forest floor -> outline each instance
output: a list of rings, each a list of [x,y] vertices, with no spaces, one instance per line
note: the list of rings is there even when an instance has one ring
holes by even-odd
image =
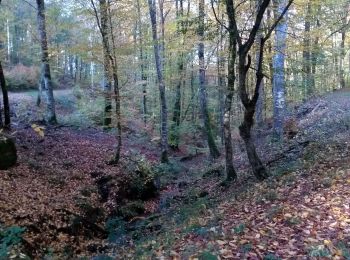
[[[102,203],[96,183],[96,174],[122,176],[126,168],[109,165],[108,161],[113,153],[115,142],[114,135],[88,123],[84,112],[77,117],[77,100],[69,89],[56,92],[58,118],[64,118],[59,126],[45,126],[43,138],[32,125],[42,125],[34,104],[35,94],[12,94],[14,128],[19,157],[17,165],[12,169],[0,172],[0,225],[25,227],[23,252],[37,259],[44,256],[48,259],[77,259],[81,256],[97,256],[93,259],[316,259],[325,258],[350,260],[350,90],[337,91],[311,100],[291,109],[289,117],[293,119],[293,135],[280,144],[273,141],[271,129],[266,125],[255,131],[259,135],[258,150],[271,175],[267,181],[259,182],[254,179],[247,162],[243,144],[235,134],[235,164],[239,173],[237,181],[228,186],[222,186],[223,174],[222,158],[216,162],[209,161],[204,149],[199,147],[189,152],[189,147],[199,146],[189,141],[172,154],[170,165],[164,166],[160,193],[158,197],[145,202],[145,212],[140,216],[127,220],[106,221],[105,215],[115,206],[109,199]],[[143,155],[151,165],[157,164],[159,146],[154,130],[135,120],[125,120],[123,159],[135,152]],[[95,216],[92,220],[84,215]],[[188,136],[185,142],[194,138]],[[104,213],[99,212],[100,207]]]

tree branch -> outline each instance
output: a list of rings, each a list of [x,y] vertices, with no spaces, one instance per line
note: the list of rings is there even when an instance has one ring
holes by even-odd
[[[289,8],[294,1],[295,0],[289,0],[288,4],[286,6],[278,18],[270,28],[269,30],[263,39],[264,43],[267,39],[269,39],[272,33],[275,29],[279,23],[283,18],[287,12]]]

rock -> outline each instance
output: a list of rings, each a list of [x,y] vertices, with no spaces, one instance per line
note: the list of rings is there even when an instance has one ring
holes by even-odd
[[[124,219],[125,220],[130,220],[134,218],[143,214],[144,214],[145,210],[145,207],[143,202],[141,201],[132,201],[122,206],[118,209],[118,215]]]
[[[132,200],[141,200],[145,201],[149,199],[153,198],[157,196],[159,191],[156,182],[157,179],[151,167],[147,163],[146,161],[142,160],[136,158],[135,160],[127,160],[122,167],[123,167],[124,171],[124,179],[119,181],[120,188],[117,195],[121,200],[125,199]]]
[[[99,193],[101,198],[100,201],[104,203],[105,202],[107,202],[110,194],[111,189],[113,185],[113,180],[112,176],[106,175],[108,176],[101,176],[96,182],[98,190]]]
[[[204,170],[203,177],[204,178],[220,177],[224,175],[224,170],[225,170],[223,165],[215,165],[211,167],[205,171]]]
[[[1,134],[0,139],[0,170],[6,170],[15,165],[17,161],[17,152],[16,148],[15,143],[12,139],[7,137]]]

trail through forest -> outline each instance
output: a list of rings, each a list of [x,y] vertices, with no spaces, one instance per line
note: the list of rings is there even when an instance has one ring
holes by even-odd
[[[163,181],[159,197],[145,202],[145,210],[141,215],[126,222],[120,222],[111,230],[107,230],[103,212],[118,206],[107,200],[101,207],[101,195],[96,183],[96,175],[121,176],[125,168],[108,165],[108,155],[112,154],[115,142],[114,135],[95,127],[78,128],[71,125],[61,125],[46,127],[42,136],[29,124],[16,119],[17,113],[24,113],[21,109],[25,107],[25,112],[37,125],[34,103],[35,95],[24,93],[10,94],[13,106],[14,127],[19,157],[17,166],[1,173],[0,204],[0,219],[7,225],[18,225],[26,228],[24,239],[25,251],[36,257],[59,252],[61,256],[78,255],[89,252],[94,255],[115,251],[120,259],[148,257],[191,258],[213,259],[217,256],[226,259],[284,259],[288,258],[307,259],[311,257],[330,257],[334,259],[350,258],[349,246],[350,240],[350,167],[350,148],[349,139],[350,117],[349,90],[341,90],[296,106],[290,110],[290,116],[293,120],[293,136],[285,141],[286,145],[282,147],[271,141],[271,130],[267,125],[260,129],[259,149],[273,176],[267,182],[259,183],[251,177],[240,139],[235,139],[236,152],[235,161],[240,170],[238,181],[230,186],[222,186],[223,170],[221,159],[213,164],[205,164],[206,154],[184,154],[184,149],[172,155],[171,164],[166,169],[168,177]],[[124,133],[125,157],[132,151],[142,154],[151,162],[155,162],[159,155],[159,145],[145,128],[144,134],[137,134],[133,129],[143,127],[142,123],[131,119]],[[58,115],[73,113],[71,91],[56,92]],[[106,243],[112,232],[116,232],[112,243]],[[95,219],[84,218],[84,214],[94,215]],[[80,223],[74,227],[74,220]]]

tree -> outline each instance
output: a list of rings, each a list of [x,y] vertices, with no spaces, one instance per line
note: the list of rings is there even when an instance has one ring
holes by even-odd
[[[181,97],[182,99],[181,86],[183,81],[184,73],[184,54],[182,49],[181,49],[177,59],[177,71],[179,79],[177,80],[175,94],[175,99],[173,112],[172,123],[170,134],[170,144],[173,149],[178,149],[180,136],[179,130],[181,121]],[[176,0],[176,12],[177,34],[181,40],[181,48],[184,46],[185,40],[186,29],[183,21],[184,15],[183,0]]]
[[[275,54],[273,58],[273,72],[274,70],[273,79],[273,127],[275,136],[278,140],[282,140],[283,136],[283,132],[285,105],[285,62],[286,40],[288,27],[287,20],[287,15],[277,26],[275,32]],[[274,0],[275,7],[274,11],[275,13],[275,17],[281,15],[287,2],[286,0]]]
[[[312,70],[311,65],[312,67],[311,52],[311,38],[310,34],[311,30],[311,0],[308,0],[307,4],[307,8],[304,25],[304,30],[303,51],[303,89],[305,93],[304,96],[305,98],[312,95],[314,91],[313,89],[312,80]]]
[[[286,7],[272,26],[268,31],[265,36],[260,39],[259,59],[258,61],[254,91],[251,98],[249,95],[247,84],[247,76],[251,66],[251,57],[249,53],[254,43],[260,27],[265,12],[271,0],[263,0],[256,12],[255,19],[252,27],[249,32],[246,41],[240,34],[236,17],[236,8],[232,0],[226,0],[227,11],[227,15],[229,19],[229,28],[228,26],[230,41],[230,58],[228,68],[229,73],[234,73],[234,62],[238,57],[238,64],[237,68],[238,72],[238,90],[241,101],[244,107],[244,118],[239,128],[240,135],[244,141],[249,161],[255,176],[260,180],[262,180],[268,177],[266,170],[259,157],[256,151],[255,145],[251,135],[252,127],[254,123],[254,117],[256,106],[259,96],[259,89],[264,76],[263,72],[264,46],[266,42],[270,37],[272,32],[283,17],[294,0],[290,0]],[[234,87],[235,79],[233,75],[229,75],[229,88],[232,94]],[[232,171],[227,174],[227,179],[232,179],[231,175],[235,177],[231,167],[231,169],[225,169]],[[228,95],[227,100],[231,99],[232,103],[232,97]],[[228,137],[226,141],[230,142],[230,137]]]
[[[137,0],[137,5],[138,27],[139,47],[139,55],[141,64],[140,68],[141,72],[142,90],[142,109],[145,125],[147,122],[147,116],[148,112],[147,105],[147,78],[145,60],[146,62],[144,48],[142,25],[141,14],[141,7],[140,0]]]
[[[4,123],[3,121],[1,111],[1,102],[0,105],[0,127],[5,126],[5,127],[9,127],[11,123],[10,112],[10,107],[6,82],[3,70],[1,60],[0,63],[0,82],[3,99],[4,113]],[[0,49],[4,48],[3,47],[3,43],[1,42],[0,42]],[[0,4],[1,4],[1,0],[0,0]]]
[[[10,127],[11,122],[10,113],[10,106],[9,102],[8,93],[6,85],[6,82],[3,70],[1,60],[0,63],[0,82],[2,93],[3,98],[4,114],[4,123],[3,125],[1,114],[1,105],[0,108],[0,127],[4,126],[6,127]]]
[[[168,162],[168,126],[167,119],[168,115],[166,99],[165,92],[165,86],[163,76],[163,59],[160,55],[160,51],[161,45],[159,42],[157,30],[156,4],[155,0],[148,0],[150,18],[151,22],[153,43],[155,60],[160,98],[161,110],[160,116],[161,120],[161,162],[166,163]]]
[[[199,0],[199,24],[198,31],[199,41],[198,48],[199,70],[199,81],[200,103],[201,111],[203,120],[204,128],[207,137],[208,147],[209,145],[210,156],[215,159],[219,157],[220,153],[216,145],[214,137],[212,131],[209,114],[207,106],[207,96],[205,82],[205,72],[204,49],[204,33],[205,27],[204,20],[205,16],[204,7],[204,0]]]
[[[50,124],[56,124],[57,122],[55,110],[55,101],[53,93],[53,87],[51,77],[50,65],[49,60],[49,53],[48,46],[46,29],[45,6],[44,0],[36,0],[37,4],[37,15],[38,29],[40,38],[41,52],[41,60],[42,64],[41,73],[41,82],[40,86],[42,87],[46,97],[46,121]]]
[[[104,76],[106,80],[105,89],[105,117],[104,121],[105,125],[109,126],[112,121],[112,107],[111,96],[112,84],[113,86],[113,94],[115,102],[116,126],[117,133],[116,134],[117,144],[114,156],[110,163],[114,164],[118,164],[120,159],[120,155],[122,146],[122,135],[121,112],[120,91],[119,84],[118,71],[116,51],[116,44],[112,28],[112,19],[110,1],[108,0],[99,0],[99,15],[93,0],[91,0],[92,7],[93,7],[98,26],[102,37],[103,50],[104,60],[103,58],[104,66]]]

